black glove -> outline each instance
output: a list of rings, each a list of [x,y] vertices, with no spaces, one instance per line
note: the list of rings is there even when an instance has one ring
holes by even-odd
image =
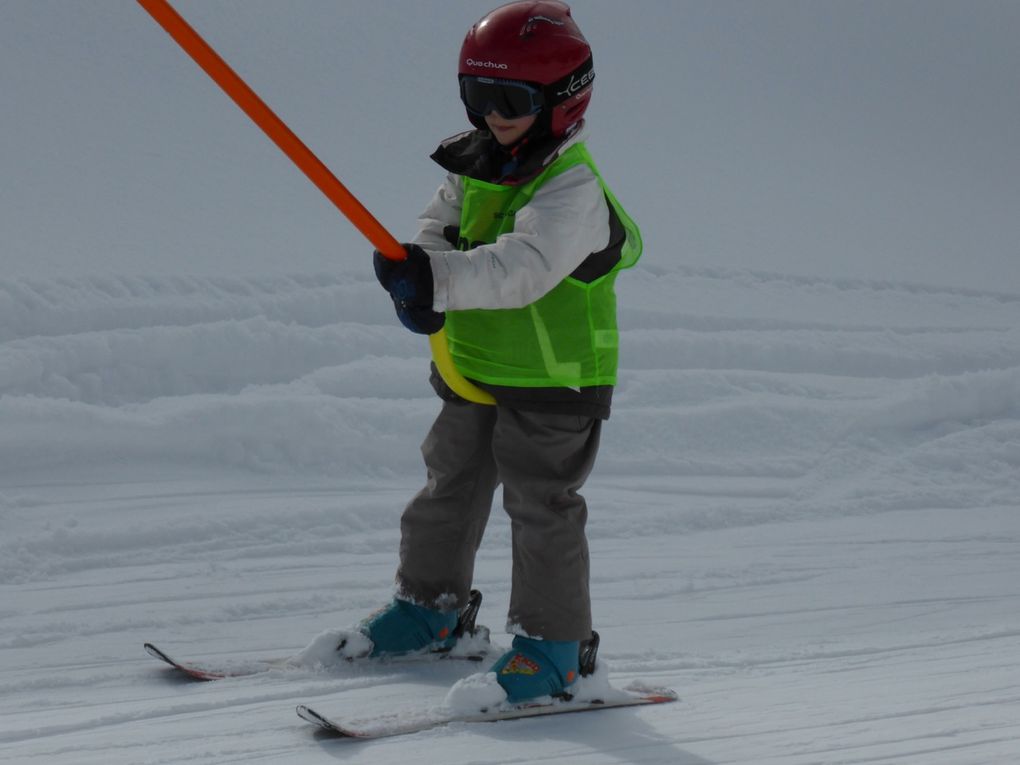
[[[390,293],[399,319],[404,326],[413,332],[429,335],[438,331],[445,325],[445,313],[433,311],[434,286],[429,256],[416,244],[403,244],[408,258],[400,261],[392,260],[375,251],[373,257],[376,276],[383,287]]]

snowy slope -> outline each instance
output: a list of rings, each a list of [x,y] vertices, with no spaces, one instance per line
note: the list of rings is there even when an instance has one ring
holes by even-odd
[[[937,0],[830,4],[642,1],[620,18],[618,0],[575,0],[575,14],[596,50],[600,84],[590,113],[599,166],[641,225],[648,253],[620,282],[624,369],[596,472],[588,486],[595,618],[613,682],[647,681],[677,688],[679,704],[497,725],[459,726],[367,745],[324,739],[293,714],[298,702],[338,716],[438,704],[466,666],[285,673],[206,684],[182,683],[141,650],[147,639],[184,658],[287,656],[384,603],[391,593],[401,507],[422,480],[418,445],[439,406],[426,383],[426,343],[401,329],[371,274],[365,242],[136,6],[123,0],[0,2],[0,166],[0,765],[295,763],[562,763],[997,765],[1020,762],[1020,232],[1015,84],[1019,5]],[[177,0],[173,3],[401,239],[439,179],[428,152],[464,124],[452,74],[466,24],[491,8],[491,1],[337,3],[332,0]],[[508,599],[509,526],[497,511],[480,553],[476,584],[487,596],[480,619],[500,634]]]
[[[465,667],[381,668],[366,673],[308,672],[202,684],[179,683],[140,649],[150,639],[185,657],[285,655],[299,650],[325,629],[348,625],[387,599],[392,584],[400,508],[422,478],[417,446],[438,406],[425,380],[427,346],[399,327],[367,269],[259,278],[136,276],[0,279],[0,763],[465,762],[676,763],[878,763],[960,765],[1020,762],[1020,294],[875,281],[842,281],[680,266],[636,268],[619,279],[624,372],[596,474],[588,485],[595,616],[614,683],[641,679],[677,688],[682,702],[659,708],[440,730],[370,745],[320,738],[292,712],[299,701],[338,715],[438,703]],[[508,526],[496,512],[481,552],[476,584],[487,595],[481,618],[499,634],[508,597]]]

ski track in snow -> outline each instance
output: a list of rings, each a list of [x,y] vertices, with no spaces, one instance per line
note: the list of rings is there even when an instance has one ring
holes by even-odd
[[[390,596],[402,505],[422,480],[418,445],[439,406],[427,383],[427,344],[399,327],[375,284],[362,272],[260,278],[84,277],[49,280],[0,279],[0,763],[400,762],[497,763],[525,762],[804,765],[811,763],[999,764],[1020,759],[1020,294],[679,267],[634,269],[620,277],[622,373],[598,466],[588,488],[595,617],[614,684],[640,679],[678,689],[678,705],[491,725],[460,725],[370,744],[329,740],[295,718],[293,705],[311,701],[326,714],[368,714],[441,701],[449,685],[474,667],[445,665],[283,673],[205,684],[181,683],[140,650],[150,639],[180,658],[284,656],[297,651],[324,630],[354,623]],[[475,584],[487,595],[481,617],[501,644],[509,574],[509,526],[497,507],[479,557]]]

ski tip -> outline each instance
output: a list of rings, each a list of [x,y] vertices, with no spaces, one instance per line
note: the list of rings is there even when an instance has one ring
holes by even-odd
[[[144,650],[151,656],[172,665],[175,663],[170,657],[152,643],[147,642],[143,644]]]
[[[297,705],[296,710],[297,715],[303,720],[318,726],[321,730],[326,731],[333,735],[345,737],[355,737],[348,732],[344,730],[327,718],[321,715],[313,709],[305,705]]]
[[[143,644],[144,649],[153,657],[158,659],[166,664],[174,670],[194,680],[207,681],[223,679],[228,676],[226,673],[203,669],[189,664],[179,662],[157,647],[153,644],[148,642]]]
[[[297,705],[296,712],[299,717],[304,720],[318,725],[322,727],[329,727],[330,725],[329,721],[318,713],[313,709],[305,705]]]

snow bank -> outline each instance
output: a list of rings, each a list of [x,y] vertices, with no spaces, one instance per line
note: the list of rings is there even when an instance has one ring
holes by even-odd
[[[427,383],[427,344],[399,327],[377,285],[361,272],[263,278],[102,277],[50,280],[0,280],[0,473],[75,466],[153,463],[216,465],[261,473],[316,474],[352,478],[386,475],[417,476],[420,470],[417,446],[439,405]],[[622,373],[597,475],[717,476],[801,482],[784,490],[805,497],[833,480],[835,454],[844,469],[865,456],[914,450],[919,433],[947,432],[994,421],[1008,433],[1017,416],[1020,361],[1020,299],[1016,295],[875,282],[816,280],[752,272],[682,268],[635,269],[620,276]],[[1009,434],[987,440],[989,455],[1009,450]],[[934,470],[938,457],[918,455],[917,470]]]

